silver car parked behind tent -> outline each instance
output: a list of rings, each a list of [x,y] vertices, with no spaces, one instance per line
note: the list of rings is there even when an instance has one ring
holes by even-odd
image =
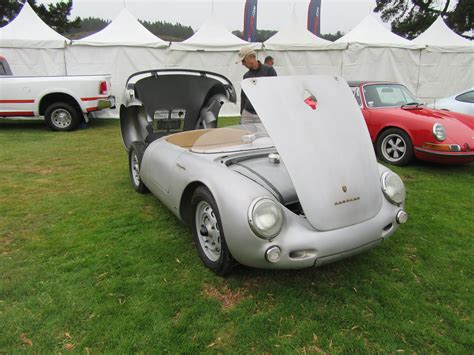
[[[400,224],[406,222],[407,216],[404,210],[405,188],[400,178],[387,168],[377,163],[367,129],[360,111],[346,82],[339,77],[317,76],[258,78],[242,81],[242,87],[264,124],[216,128],[219,111],[224,102],[236,102],[234,87],[224,76],[208,72],[185,70],[155,70],[134,74],[128,79],[120,115],[123,142],[129,154],[130,174],[133,187],[141,194],[149,190],[182,221],[191,225],[198,253],[204,264],[219,275],[225,275],[237,263],[259,268],[292,269],[318,266],[368,250],[393,234]]]

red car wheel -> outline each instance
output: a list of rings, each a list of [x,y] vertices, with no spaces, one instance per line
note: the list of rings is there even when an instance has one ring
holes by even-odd
[[[384,131],[378,138],[376,144],[376,152],[379,159],[383,161],[394,165],[401,166],[409,164],[413,159],[413,145],[408,135],[402,130],[395,128],[391,128]]]

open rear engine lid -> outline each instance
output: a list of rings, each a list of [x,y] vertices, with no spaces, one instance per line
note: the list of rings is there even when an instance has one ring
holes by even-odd
[[[169,133],[212,127],[216,125],[219,111],[224,102],[236,102],[235,90],[228,79],[219,74],[203,71],[180,69],[163,69],[138,72],[130,76],[126,84],[124,102],[120,109],[121,132],[124,145],[128,151],[133,141],[144,141],[147,136],[157,130],[172,131]],[[200,124],[207,121],[208,126]]]

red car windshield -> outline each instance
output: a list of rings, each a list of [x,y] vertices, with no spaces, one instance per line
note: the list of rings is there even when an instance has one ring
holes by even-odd
[[[369,107],[399,107],[403,105],[412,104],[417,104],[417,101],[407,88],[405,86],[397,84],[373,84],[369,85],[365,85],[363,88],[365,98],[366,106]]]

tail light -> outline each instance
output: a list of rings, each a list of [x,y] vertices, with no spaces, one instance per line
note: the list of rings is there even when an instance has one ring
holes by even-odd
[[[100,83],[99,90],[99,94],[103,95],[107,95],[108,90],[108,86],[106,81],[101,81]]]

